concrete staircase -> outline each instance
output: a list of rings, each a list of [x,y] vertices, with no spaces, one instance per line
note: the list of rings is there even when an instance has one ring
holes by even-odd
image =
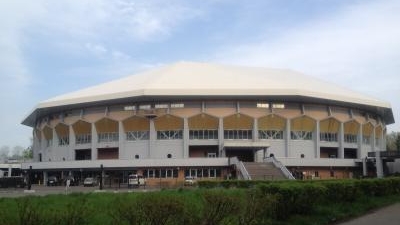
[[[282,180],[287,179],[279,168],[276,168],[273,163],[269,162],[260,163],[254,162],[243,162],[244,166],[246,169],[251,178],[251,180]]]

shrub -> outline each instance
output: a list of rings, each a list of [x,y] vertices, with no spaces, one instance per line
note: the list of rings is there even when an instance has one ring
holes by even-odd
[[[201,224],[208,225],[216,225],[224,223],[231,224],[229,221],[235,221],[235,217],[240,210],[239,206],[240,198],[239,196],[232,195],[232,192],[228,192],[220,190],[205,190],[202,195],[204,201],[203,216],[203,223]]]

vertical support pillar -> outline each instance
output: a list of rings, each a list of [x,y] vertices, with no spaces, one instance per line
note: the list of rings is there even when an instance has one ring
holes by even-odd
[[[97,132],[96,128],[95,123],[90,124],[92,125],[91,132],[91,140],[92,138],[91,143],[92,143],[91,148],[91,160],[97,160],[97,147],[98,139]]]
[[[150,123],[149,140],[148,154],[148,158],[152,158],[155,157],[151,154],[153,154],[154,145],[157,139],[157,133],[155,129],[154,121],[155,120],[151,118],[149,122]]]
[[[28,174],[27,185],[27,189],[30,190],[31,190],[31,184],[32,178],[31,180],[32,174],[32,166],[29,166]]]
[[[75,139],[75,135],[72,125],[69,125],[69,154],[67,160],[73,161],[74,159],[75,161],[75,147],[74,149],[76,141]]]
[[[366,177],[368,173],[367,172],[367,158],[365,157],[366,158],[362,158],[362,162],[363,172],[363,176]]]
[[[124,146],[124,142],[126,137],[124,131],[124,129],[122,121],[118,121],[118,138],[119,136],[118,143],[118,149],[119,159],[129,159],[129,154],[126,149],[127,148],[121,148]]]
[[[225,149],[223,149],[224,143],[224,133],[223,118],[219,118],[218,136],[219,151],[220,151],[219,157],[224,157],[226,156],[225,151]]]
[[[316,133],[315,142],[315,158],[319,159],[320,157],[320,122],[318,119],[316,122],[316,128],[315,135]]]
[[[253,136],[253,141],[258,141],[259,137],[258,136],[258,121],[255,117],[253,123],[253,130],[252,128]]]
[[[290,119],[286,119],[286,126],[285,143],[285,157],[290,157],[291,153],[290,152],[290,148],[291,134],[290,136],[291,132],[291,126]]]
[[[358,141],[357,158],[363,158],[367,156],[366,154],[363,154],[363,134],[362,129],[363,131],[363,126],[361,123],[359,127],[357,142]]]
[[[104,173],[103,164],[101,164],[100,167],[100,184],[99,189],[102,190],[103,188],[103,179]]]
[[[375,151],[376,161],[376,170],[377,178],[382,178],[383,176],[383,164],[382,160],[380,156],[380,151]]]
[[[11,177],[12,173],[12,165],[9,165],[8,170],[8,177]]]
[[[339,158],[343,159],[344,157],[344,126],[343,122],[340,122],[339,137],[338,142],[339,140],[339,150],[338,155],[339,153],[338,158]]]
[[[186,117],[182,120],[184,120],[183,137],[183,158],[189,158],[189,131],[188,118]]]

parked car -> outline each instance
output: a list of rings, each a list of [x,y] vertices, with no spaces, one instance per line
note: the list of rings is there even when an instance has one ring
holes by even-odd
[[[57,186],[59,185],[59,181],[57,177],[55,176],[49,176],[47,182],[47,186]]]
[[[192,186],[196,184],[196,180],[195,177],[190,176],[186,176],[185,178],[184,185],[187,186]]]
[[[134,187],[145,186],[146,184],[146,179],[141,175],[136,174],[132,174],[128,176],[128,187]]]
[[[84,184],[85,187],[90,186],[94,186],[98,185],[98,182],[96,178],[91,177],[87,177],[86,179],[85,177]]]

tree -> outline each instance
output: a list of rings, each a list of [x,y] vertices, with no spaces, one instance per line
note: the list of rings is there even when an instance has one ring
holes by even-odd
[[[33,157],[33,153],[32,148],[30,145],[29,147],[23,150],[22,154],[22,158],[25,159],[32,159]]]
[[[16,159],[18,159],[22,158],[22,153],[24,150],[24,148],[20,146],[14,146],[12,153],[12,154],[11,158]]]
[[[391,132],[391,133],[386,135],[387,150],[390,151],[400,151],[400,132]]]
[[[10,150],[9,146],[2,146],[0,149],[0,158],[3,160],[7,159],[9,156]]]

